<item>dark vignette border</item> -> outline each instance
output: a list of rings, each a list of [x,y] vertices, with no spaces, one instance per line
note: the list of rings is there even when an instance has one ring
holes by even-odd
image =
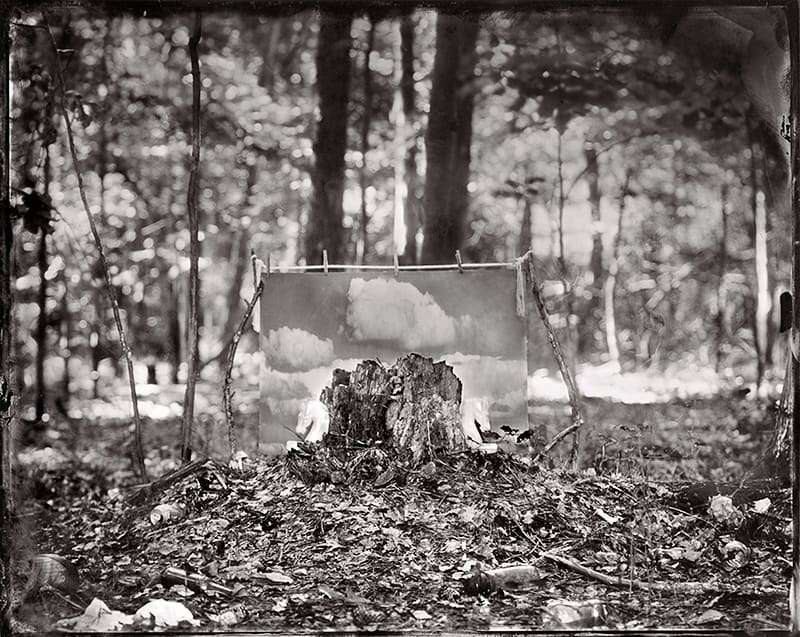
[[[793,298],[792,341],[800,343],[800,178],[800,17],[800,0],[403,0],[220,0],[0,0],[0,146],[0,276],[0,637],[11,636],[11,607],[10,544],[13,504],[11,496],[10,425],[15,416],[13,402],[7,393],[8,377],[6,373],[11,341],[10,325],[13,306],[13,289],[9,257],[14,244],[9,200],[10,104],[9,85],[10,21],[14,8],[37,9],[91,8],[109,15],[142,14],[154,17],[181,11],[238,12],[277,16],[291,14],[304,9],[315,9],[357,11],[374,10],[385,12],[386,17],[405,13],[415,8],[430,8],[463,13],[488,11],[523,10],[546,12],[564,8],[600,12],[627,10],[633,12],[661,12],[666,16],[679,15],[692,7],[751,6],[782,8],[786,14],[789,31],[790,53],[790,167],[792,245],[792,290]],[[792,356],[793,398],[792,423],[792,544],[794,589],[800,597],[800,365],[795,351]],[[618,635],[654,635],[692,637],[699,635],[800,635],[800,617],[793,616],[791,630],[747,631],[689,630],[619,631],[561,631],[557,634]],[[492,632],[498,635],[551,634],[543,630]],[[377,635],[429,634],[419,631],[377,631]],[[281,633],[231,631],[237,635],[276,635]],[[181,635],[186,633],[167,631],[158,634]],[[142,634],[116,632],[112,635]],[[223,634],[202,632],[193,635]],[[429,633],[443,635],[458,633]]]

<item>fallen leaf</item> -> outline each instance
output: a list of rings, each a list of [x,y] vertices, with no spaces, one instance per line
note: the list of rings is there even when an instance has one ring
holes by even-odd
[[[293,579],[289,576],[278,572],[270,572],[259,575],[259,579],[260,578],[266,579],[274,583],[281,584],[289,584],[293,583]]]
[[[713,609],[709,609],[704,612],[698,617],[692,620],[691,623],[697,625],[713,623],[719,622],[724,617],[723,613]]]
[[[416,611],[412,611],[412,614],[415,619],[420,620],[425,620],[430,619],[432,618],[430,614],[424,610],[414,610]]]

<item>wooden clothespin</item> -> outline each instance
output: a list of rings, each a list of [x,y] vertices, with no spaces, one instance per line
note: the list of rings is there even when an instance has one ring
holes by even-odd
[[[394,273],[395,277],[399,277],[399,259],[397,254],[396,252],[393,256],[393,261]]]
[[[461,255],[460,250],[456,250],[455,255],[456,261],[458,268],[459,272],[462,273],[464,272],[463,264]]]
[[[323,250],[322,252],[323,260],[323,271],[326,276],[328,273],[328,255],[327,250]]]

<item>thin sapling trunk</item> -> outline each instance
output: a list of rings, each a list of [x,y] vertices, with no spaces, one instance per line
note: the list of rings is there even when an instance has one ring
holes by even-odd
[[[147,476],[145,467],[142,434],[142,425],[138,407],[138,401],[133,364],[133,355],[128,343],[117,299],[100,235],[90,209],[76,150],[69,113],[66,105],[64,79],[60,64],[57,46],[46,15],[43,13],[43,23],[47,30],[50,42],[58,88],[59,105],[65,125],[70,153],[74,168],[80,197],[90,226],[90,230],[96,247],[120,343],[126,362],[133,411],[134,425],[133,458],[135,471],[140,478],[146,480]]]
[[[233,416],[231,383],[232,371],[239,342],[246,328],[256,304],[260,298],[263,291],[263,282],[256,271],[253,277],[259,279],[243,316],[234,334],[227,353],[222,395],[224,411],[229,441],[230,456],[233,460],[237,450],[237,443],[235,425]],[[255,268],[255,259],[252,260]]]
[[[184,464],[191,460],[195,392],[198,373],[199,335],[199,275],[198,271],[199,253],[199,201],[200,139],[200,105],[201,83],[198,48],[201,37],[201,14],[195,11],[193,32],[189,42],[192,83],[192,153],[187,203],[190,237],[190,261],[188,303],[187,330],[189,341],[187,381],[185,393],[183,419],[181,431],[181,459]]]

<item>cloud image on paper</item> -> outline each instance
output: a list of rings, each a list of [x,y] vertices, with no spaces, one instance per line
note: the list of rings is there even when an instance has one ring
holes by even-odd
[[[336,367],[351,370],[363,359],[377,359],[388,365],[405,353],[414,352],[448,362],[463,383],[463,399],[482,399],[489,407],[493,428],[506,423],[519,429],[527,428],[526,373],[526,321],[516,315],[514,270],[487,270],[462,273],[450,271],[404,271],[397,277],[391,272],[284,273],[273,273],[266,279],[261,309],[261,337],[265,368],[262,374],[260,439],[275,442],[285,441],[306,401],[318,398]]]

